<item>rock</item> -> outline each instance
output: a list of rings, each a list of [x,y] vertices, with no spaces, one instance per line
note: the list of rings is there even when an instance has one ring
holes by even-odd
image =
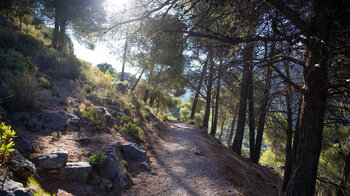
[[[195,154],[200,156],[204,156],[204,153],[197,147],[195,147],[191,149],[191,152]]]
[[[70,130],[76,131],[74,130],[79,130],[80,126],[80,118],[74,114],[70,114],[70,113],[64,111],[60,111],[59,114],[66,118],[67,122],[68,120]]]
[[[81,145],[87,145],[91,143],[91,140],[88,138],[80,138],[80,140],[79,138],[77,142]]]
[[[124,156],[127,161],[133,161],[135,162],[145,170],[150,170],[150,166],[149,162],[148,157],[145,150],[141,147],[134,143],[127,143],[129,144],[122,145],[121,148]]]
[[[32,196],[33,194],[33,192],[32,191],[25,188],[21,183],[13,181],[14,180],[6,179],[1,190],[0,191],[0,196]],[[2,182],[3,182],[4,177],[2,176],[0,176],[1,183]]]
[[[64,167],[63,171],[62,176],[67,179],[79,182],[83,182],[84,183],[88,182],[90,176],[92,171],[92,168],[89,162],[68,162],[66,166]]]
[[[11,153],[11,156],[7,163],[9,169],[15,176],[16,177],[22,180],[27,180],[27,178],[35,174],[36,172],[36,166],[30,161],[22,156],[18,151],[19,150],[16,150]]]
[[[101,184],[102,180],[102,178],[100,176],[96,175],[92,175],[92,177],[90,179],[89,183],[93,185]]]
[[[40,131],[43,127],[42,128],[42,123],[38,121],[38,118],[32,114],[31,116],[30,114],[29,120],[25,120],[24,124],[27,129],[33,132],[35,132]]]
[[[55,153],[50,154],[52,155],[41,157],[39,159],[40,167],[44,169],[58,169],[63,168],[66,162],[67,162],[68,154],[67,152],[57,152]]]
[[[75,115],[64,111],[59,111],[61,112],[42,112],[36,115],[38,119],[41,124],[42,124],[43,128],[54,131],[62,131],[67,129],[68,128],[71,130],[79,130],[80,126],[80,118]]]
[[[108,192],[112,189],[113,185],[113,183],[109,180],[104,178],[104,179],[101,180],[100,188],[106,192]]]
[[[18,137],[20,138],[15,138],[15,142],[17,146],[18,143],[22,148],[22,149],[26,151],[31,152],[33,151],[33,148],[30,142],[31,141],[29,141],[26,139],[22,137]]]
[[[66,121],[67,119],[61,115],[55,112],[43,112],[39,114],[38,115],[38,116],[42,123],[45,128],[50,130],[57,131],[62,131],[65,129]]]
[[[111,144],[104,149],[104,151],[107,156],[107,160],[106,165],[105,167],[100,169],[99,174],[101,176],[110,180],[115,184],[123,188],[127,188],[131,186],[131,182],[126,174],[127,173],[122,161],[123,160],[119,150],[119,142],[116,142]]]
[[[10,119],[11,123],[12,124],[16,124],[18,125],[22,123],[22,118],[24,114],[24,112],[18,112],[20,113],[15,113],[11,115],[9,119]]]

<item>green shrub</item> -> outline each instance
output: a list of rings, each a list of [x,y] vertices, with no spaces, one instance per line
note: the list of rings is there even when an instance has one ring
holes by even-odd
[[[26,188],[33,191],[34,195],[35,196],[55,196],[55,194],[51,194],[47,192],[43,189],[42,189],[40,185],[35,178],[31,177],[28,178],[27,186]]]
[[[121,122],[121,124],[124,124],[122,125],[129,123],[127,122],[131,121],[131,118],[128,116],[124,114],[123,114],[119,116],[119,118]]]
[[[127,103],[127,106],[132,109],[135,109],[135,106],[131,103]]]
[[[47,79],[43,77],[42,76],[39,80],[41,86],[43,86],[45,88],[51,88],[51,84],[52,85],[50,81]]]
[[[138,139],[142,139],[142,137],[143,131],[134,123],[130,121],[127,123],[125,123],[119,131],[119,132],[123,132],[125,131],[129,132],[135,137]]]
[[[117,86],[118,90],[122,91],[120,92],[125,92],[129,87],[130,83],[129,85],[129,82],[126,80],[122,82],[120,81],[117,82]]]
[[[98,128],[102,127],[104,118],[104,115],[100,112],[94,109],[89,106],[89,107],[86,108],[81,110],[81,112],[84,118],[86,118],[96,127],[94,128]]]
[[[0,62],[0,68],[4,69],[8,69],[12,71],[25,72],[35,72],[37,68],[34,65],[32,61],[29,57],[24,57],[22,53],[10,49],[5,52],[4,50],[0,49],[0,59],[2,59]]]
[[[0,162],[2,163],[6,162],[10,152],[14,151],[13,146],[15,145],[13,141],[13,138],[15,134],[15,130],[11,130],[11,126],[6,126],[4,122],[1,122],[0,129]]]
[[[87,94],[88,92],[88,94],[92,92],[93,89],[91,85],[87,84],[84,84],[84,88],[86,92]]]
[[[43,86],[43,87],[51,90],[53,95],[59,96],[57,95],[59,95],[59,90],[55,84],[51,82],[47,79],[43,77],[42,76],[39,80],[41,86]]]
[[[90,157],[90,163],[93,167],[97,168],[101,168],[105,166],[107,160],[107,156],[103,153],[101,152],[97,152],[95,153],[91,156]]]
[[[52,83],[51,88],[52,94],[58,96],[59,96],[60,92],[58,88],[55,84]]]

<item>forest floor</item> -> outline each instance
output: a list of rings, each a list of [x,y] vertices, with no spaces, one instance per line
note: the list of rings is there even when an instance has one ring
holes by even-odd
[[[159,127],[157,131],[146,141],[148,153],[151,164],[151,172],[142,172],[132,171],[132,181],[136,184],[129,189],[125,191],[123,195],[177,195],[181,196],[190,195],[196,196],[205,195],[279,195],[279,184],[280,180],[279,176],[268,168],[254,164],[238,156],[230,150],[230,148],[224,146],[214,139],[206,135],[202,130],[195,126],[183,122],[175,121],[169,121],[164,125]]]

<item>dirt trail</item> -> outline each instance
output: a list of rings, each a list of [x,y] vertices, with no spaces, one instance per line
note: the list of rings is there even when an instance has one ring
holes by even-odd
[[[228,149],[218,144],[213,140],[203,134],[199,128],[189,124],[177,121],[170,121],[166,127],[158,132],[159,139],[153,145],[153,149],[149,151],[152,170],[150,173],[144,172],[137,174],[133,180],[136,185],[131,188],[122,195],[177,195],[181,196],[190,195],[196,196],[203,195],[276,195],[269,191],[255,191],[260,188],[251,184],[251,180],[244,171],[246,169],[247,161],[238,158]],[[194,153],[199,150],[201,155]],[[261,177],[266,175],[260,172]]]

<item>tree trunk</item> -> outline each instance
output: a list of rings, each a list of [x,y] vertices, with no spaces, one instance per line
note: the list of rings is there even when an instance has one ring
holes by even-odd
[[[255,144],[253,152],[253,156],[250,160],[254,163],[258,163],[260,158],[261,148],[263,137],[264,127],[266,120],[266,116],[268,109],[268,103],[270,99],[271,79],[272,73],[273,71],[271,66],[267,66],[266,69],[265,82],[265,86],[263,94],[263,98],[260,105],[259,114],[259,119],[257,127],[257,132]],[[270,57],[274,55],[275,45],[276,44],[272,43],[271,48],[271,53]],[[267,59],[267,50],[265,56]],[[267,43],[265,47],[267,48]]]
[[[302,96],[303,99],[301,108],[298,138],[298,144],[296,147],[296,158],[293,164],[293,171],[286,191],[286,195],[313,195],[314,193],[317,174],[317,170],[322,144],[323,124],[327,94],[325,89],[327,80],[327,68],[330,62],[329,53],[325,45],[319,41],[309,39],[311,48],[306,52],[307,58],[306,64],[303,71],[304,79],[303,95]]]
[[[244,50],[244,54],[243,59],[245,63],[243,65],[243,74],[240,93],[240,102],[238,115],[237,128],[232,148],[234,152],[235,152],[240,155],[241,155],[242,142],[243,140],[246,117],[246,112],[247,102],[248,90],[247,85],[249,70],[249,64],[248,62],[252,60],[252,56],[254,47],[254,43],[248,43],[245,49]]]
[[[218,139],[221,141],[222,136],[224,131],[224,127],[226,119],[226,116],[224,116],[224,120],[223,118],[220,128],[220,134]]]
[[[131,89],[131,91],[134,91],[142,76],[146,69],[144,68],[143,70],[136,81],[134,85]]]
[[[206,60],[202,71],[200,80],[197,87],[195,96],[193,102],[192,106],[190,119],[194,119],[197,107],[197,105],[200,93],[201,88],[205,75],[207,71],[207,62]]]
[[[342,171],[341,175],[340,186],[342,187],[346,187],[346,184],[348,180],[350,173],[350,151],[347,155],[345,164]],[[344,196],[346,195],[344,190],[343,190],[339,188],[338,188],[337,192],[337,196]]]
[[[55,49],[57,49],[58,45],[59,33],[59,18],[57,9],[56,7],[55,16],[55,21],[54,30],[52,42],[51,46]]]
[[[215,106],[214,108],[215,104],[215,95],[217,95],[213,93],[212,101],[211,106],[211,113],[212,111],[211,116],[211,127],[213,125],[215,114]]]
[[[125,43],[123,57],[122,67],[121,76],[121,82],[125,81],[124,80],[124,72],[125,68],[126,58],[128,43],[128,34],[127,32]]]
[[[228,138],[227,145],[230,146],[232,142],[233,133],[234,131],[234,127],[237,116],[237,108],[240,106],[237,104],[234,109],[233,112],[233,116],[232,120],[230,133]]]
[[[286,189],[288,184],[291,172],[292,166],[292,146],[293,128],[292,109],[292,91],[291,87],[287,82],[286,85],[286,96],[287,116],[287,126],[286,133],[287,137],[286,150],[285,171],[284,169],[284,179],[282,187],[282,191],[285,192]],[[290,78],[289,67],[289,63],[288,63],[285,68],[287,77]]]
[[[218,79],[216,91],[216,95],[215,108],[214,120],[212,124],[211,129],[210,135],[214,136],[215,137],[217,129],[218,116],[219,108],[219,99],[220,95],[221,79],[221,75],[222,75],[221,71],[221,67],[219,67],[218,74]]]
[[[249,135],[249,141],[250,157],[251,161],[254,156],[255,138],[255,122],[254,107],[253,80],[253,66],[251,62],[249,65],[249,66],[247,86],[248,90],[248,117]]]
[[[206,104],[204,117],[203,119],[203,123],[202,127],[205,129],[208,129],[209,119],[210,114],[211,98],[212,86],[213,80],[212,82],[213,76],[213,63],[214,65],[213,58],[211,52],[209,52],[208,56],[210,65],[209,66],[209,72],[207,88]]]
[[[59,37],[57,50],[61,51],[65,48],[67,44],[65,32],[66,30],[67,21],[64,19],[60,18],[60,24],[59,24],[60,26]]]
[[[148,99],[149,94],[149,90],[148,87],[145,91],[145,93],[143,99],[144,103],[146,103]]]
[[[154,107],[153,106],[156,96],[156,94],[152,94],[150,98],[149,105],[150,107]]]

